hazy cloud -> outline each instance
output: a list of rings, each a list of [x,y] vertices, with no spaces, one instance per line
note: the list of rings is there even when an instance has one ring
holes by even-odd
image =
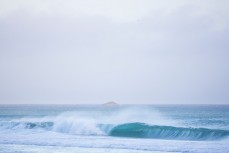
[[[0,24],[0,103],[101,103],[112,100],[122,103],[228,103],[229,99],[229,71],[228,53],[229,45],[229,12],[226,8],[228,1],[165,1],[129,1],[104,1],[44,1],[38,0],[36,1],[1,1]]]

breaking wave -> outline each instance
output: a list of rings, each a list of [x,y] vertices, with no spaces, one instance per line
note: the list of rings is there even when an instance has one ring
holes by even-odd
[[[54,121],[30,122],[1,122],[0,125],[1,129],[9,129],[7,130],[16,129],[22,129],[20,130],[28,129],[32,130],[33,129],[40,129],[53,131],[63,133],[78,135],[103,135],[119,137],[142,138],[162,139],[177,140],[193,140],[197,141],[208,140],[217,140],[227,138],[229,135],[229,130],[214,129],[202,128],[181,127],[169,126],[155,125],[151,125],[144,123],[134,122],[136,123],[112,124],[98,124],[92,121],[84,120],[71,121],[63,120],[58,122]]]

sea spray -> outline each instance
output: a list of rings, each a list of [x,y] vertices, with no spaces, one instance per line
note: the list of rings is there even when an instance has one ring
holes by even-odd
[[[65,133],[71,134],[82,135],[105,135],[105,133],[97,127],[97,123],[92,119],[88,118],[82,118],[71,116],[66,117],[61,115],[56,118],[54,122],[53,131]]]

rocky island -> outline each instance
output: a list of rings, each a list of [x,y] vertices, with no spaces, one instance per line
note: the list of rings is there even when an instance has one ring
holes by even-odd
[[[102,104],[104,106],[118,106],[118,103],[114,102],[115,101],[112,101]]]

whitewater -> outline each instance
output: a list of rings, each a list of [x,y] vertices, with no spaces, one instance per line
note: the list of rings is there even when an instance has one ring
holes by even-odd
[[[115,153],[147,153],[151,152],[162,153],[167,152],[210,153],[225,153],[229,152],[229,105],[126,105],[114,106],[92,105],[0,105],[0,153],[50,153],[55,152],[62,153],[66,152],[73,153],[102,153],[106,152]]]

